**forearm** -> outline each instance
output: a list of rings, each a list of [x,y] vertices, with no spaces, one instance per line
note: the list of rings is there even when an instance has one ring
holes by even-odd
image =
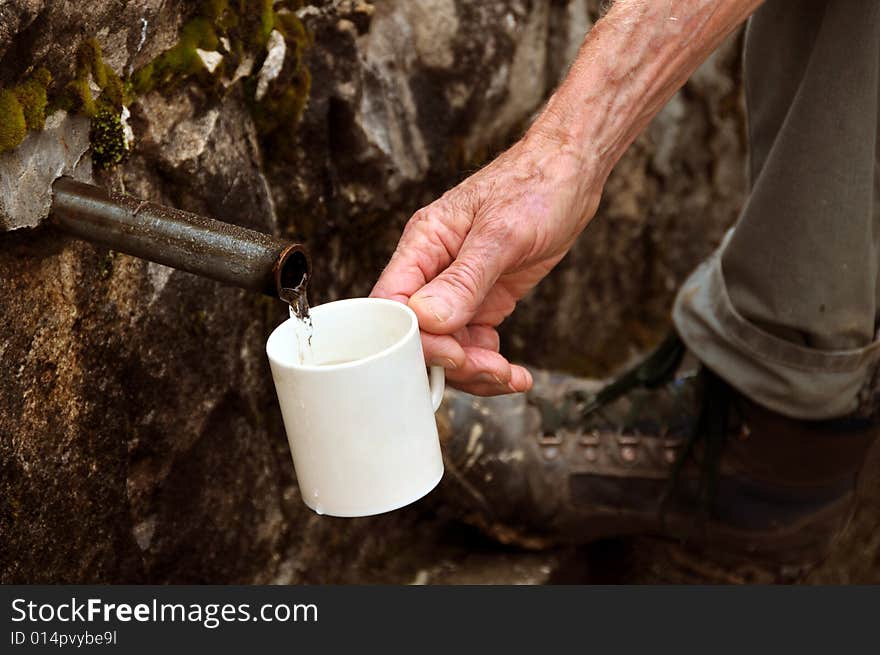
[[[585,164],[595,183],[601,184],[629,145],[692,73],[727,36],[761,4],[763,0],[617,0],[606,16],[595,25],[586,38],[567,77],[550,99],[529,133],[556,140]]]

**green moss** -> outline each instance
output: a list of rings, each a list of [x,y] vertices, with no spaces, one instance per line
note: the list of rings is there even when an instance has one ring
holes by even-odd
[[[130,80],[134,95],[141,95],[155,88],[154,71],[154,63],[150,62],[134,72]]]
[[[101,91],[99,99],[100,108],[113,108],[121,111],[123,100],[123,81],[104,60],[100,46],[96,39],[89,39],[81,47],[76,77],[86,79],[90,72],[92,79]]]
[[[91,91],[88,78],[76,78],[68,83],[65,88],[65,97],[59,100],[59,107],[68,111],[76,111],[88,117],[96,115],[97,109],[95,101]]]
[[[181,29],[181,37],[178,43],[132,74],[131,83],[133,94],[138,95],[146,93],[160,87],[165,88],[193,75],[205,71],[204,65],[196,50],[200,49],[210,51],[218,49],[219,39],[211,21],[205,17],[197,17],[187,22]]]
[[[245,49],[245,45],[238,36],[237,32],[241,22],[237,12],[237,8],[230,7],[229,2],[224,2],[219,7],[208,11],[215,12],[216,18],[212,19],[215,26],[218,32],[229,39],[231,47],[230,51],[237,55],[241,55]]]
[[[265,48],[269,35],[274,28],[275,16],[272,0],[236,0],[233,5],[222,18],[222,24],[226,33],[234,42],[239,43],[243,46],[243,50],[258,53]]]
[[[15,148],[26,137],[27,127],[23,108],[16,96],[11,90],[0,90],[0,152],[4,152]]]
[[[291,152],[295,144],[296,128],[304,110],[308,99],[311,85],[311,76],[307,68],[301,68],[291,80],[282,89],[268,93],[261,101],[253,103],[251,109],[256,128],[263,139],[268,156],[283,159]]]
[[[312,38],[308,33],[303,23],[295,14],[286,12],[276,15],[275,27],[285,38],[286,44],[294,46],[296,56],[301,57],[305,49],[312,44]]]
[[[218,38],[212,22],[207,17],[198,17],[191,20],[184,25],[181,31],[181,41],[190,44],[194,47],[204,50],[216,50],[219,44]]]
[[[252,98],[251,110],[255,125],[262,139],[267,156],[274,159],[285,159],[293,152],[298,124],[308,101],[311,87],[311,75],[304,63],[304,53],[312,43],[312,39],[302,22],[294,13],[280,12],[275,15],[275,28],[284,36],[287,47],[286,59],[282,72],[282,78],[273,82],[265,96],[259,101],[253,99],[257,81],[251,79],[246,85],[248,97]]]
[[[91,118],[90,136],[93,164],[99,168],[108,168],[121,162],[128,152],[124,127],[121,122],[122,108],[132,94],[130,87],[104,60],[100,45],[93,37],[83,42],[77,52],[75,77],[66,85],[63,93],[54,103],[55,107],[69,111],[74,111]],[[99,90],[97,97],[92,92],[93,83]]]
[[[51,74],[44,68],[39,68],[29,78],[12,89],[22,107],[27,128],[31,130],[42,130],[45,124],[46,110],[48,102],[47,91],[52,79]]]
[[[106,83],[101,87],[102,89],[100,100],[110,106],[120,111],[124,101],[124,85],[122,79],[117,75],[108,67],[106,67]]]
[[[150,74],[148,84],[135,87],[138,92],[147,92],[159,85],[166,87],[199,71],[203,66],[202,62],[198,55],[194,44],[182,41],[158,57],[152,64],[152,70]]]
[[[215,23],[215,24],[223,18],[229,7],[229,3],[228,0],[206,0],[202,3],[201,10],[201,15]]]
[[[275,18],[275,14],[273,10],[273,0],[262,0],[262,5],[261,10],[259,27],[256,36],[257,44],[261,47],[265,47],[271,33],[274,28]]]
[[[66,111],[75,111],[89,117],[94,117],[103,110],[112,110],[119,113],[125,101],[125,82],[104,61],[100,46],[95,39],[88,39],[82,43],[77,53],[75,78],[66,84],[63,94],[52,102],[53,108],[62,109]],[[97,98],[93,95],[92,82],[99,88],[99,94]]]
[[[91,120],[90,139],[93,164],[99,168],[107,168],[117,165],[124,159],[128,152],[124,129],[119,114],[110,109],[105,108],[99,110]]]
[[[79,59],[77,68],[91,72],[92,76],[96,84],[103,89],[107,84],[108,74],[112,76],[113,72],[111,68],[104,63],[104,53],[101,52],[101,46],[95,38],[85,40],[79,50]]]
[[[84,41],[78,50],[77,57],[77,78],[87,78],[90,74],[96,85],[102,88],[107,85],[107,68],[104,63],[101,49],[98,42],[95,38],[91,38]]]
[[[283,9],[276,12],[273,0],[203,0],[198,15],[182,27],[179,42],[151,62],[138,69],[131,77],[131,94],[136,96],[158,89],[167,89],[184,80],[197,76],[202,85],[209,88],[218,88],[216,80],[221,70],[210,76],[196,50],[218,50],[222,36],[229,46],[224,48],[224,64],[232,70],[248,54],[265,54],[265,46],[273,29],[277,29],[284,37],[288,48],[281,79],[274,81],[267,95],[258,102],[253,99],[256,86],[254,77],[244,82],[255,123],[262,137],[271,144],[269,151],[275,153],[291,149],[297,124],[304,110],[311,88],[311,77],[303,62],[304,51],[311,45],[311,38],[301,20],[293,13]],[[299,1],[287,5],[300,6]],[[260,59],[254,69],[258,71]]]
[[[58,107],[70,111],[76,111],[92,118],[100,109],[110,106],[121,108],[123,83],[120,77],[104,62],[100,46],[96,39],[92,38],[83,42],[77,51],[75,77],[65,87],[65,97],[57,101]],[[92,83],[100,89],[99,103],[92,92]]]
[[[10,89],[0,89],[0,153],[16,148],[25,137],[28,129],[37,130],[44,128],[47,105],[47,90],[52,78],[47,69],[41,68],[33,72],[27,79]]]

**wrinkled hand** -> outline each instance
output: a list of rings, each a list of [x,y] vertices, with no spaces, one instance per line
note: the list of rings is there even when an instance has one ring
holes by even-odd
[[[602,186],[581,159],[555,141],[530,133],[498,158],[429,205],[416,212],[409,221],[391,259],[370,295],[406,302],[418,316],[426,362],[445,367],[449,384],[473,394],[488,395],[527,391],[533,382],[527,369],[510,364],[499,352],[498,325],[513,311],[516,303],[562,259],[597,208]]]

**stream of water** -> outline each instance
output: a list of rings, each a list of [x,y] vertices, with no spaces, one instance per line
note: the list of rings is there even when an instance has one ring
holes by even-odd
[[[297,343],[298,363],[303,364],[313,363],[311,344],[313,333],[313,327],[307,295],[308,274],[305,274],[298,286],[292,289],[288,288],[282,288],[279,297],[289,305],[289,314],[294,323],[294,337]]]

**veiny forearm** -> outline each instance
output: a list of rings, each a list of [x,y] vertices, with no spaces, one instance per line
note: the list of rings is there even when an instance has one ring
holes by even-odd
[[[725,38],[761,4],[763,0],[617,0],[605,17],[598,21],[586,38],[567,77],[551,98],[529,132],[556,140],[582,160],[596,182],[601,185],[628,146],[693,72]]]

